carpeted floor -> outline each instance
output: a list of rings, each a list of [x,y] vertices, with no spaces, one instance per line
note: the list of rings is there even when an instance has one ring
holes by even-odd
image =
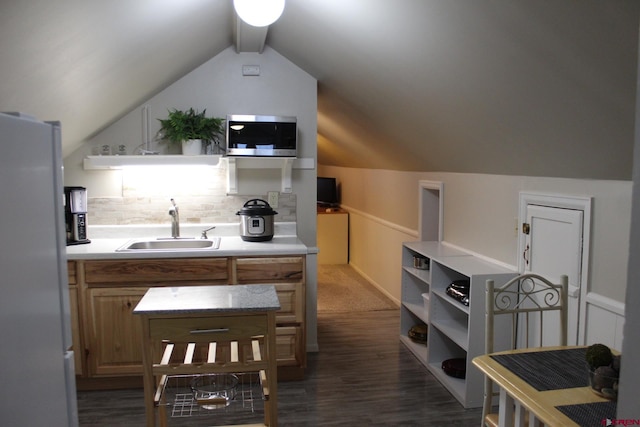
[[[397,309],[398,307],[386,296],[360,275],[351,267],[350,265],[318,265],[318,312],[358,312]]]

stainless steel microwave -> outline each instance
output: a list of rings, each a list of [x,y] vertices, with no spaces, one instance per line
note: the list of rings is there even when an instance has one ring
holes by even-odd
[[[226,144],[228,156],[284,157],[297,157],[297,118],[288,116],[246,115],[227,115],[226,124]]]

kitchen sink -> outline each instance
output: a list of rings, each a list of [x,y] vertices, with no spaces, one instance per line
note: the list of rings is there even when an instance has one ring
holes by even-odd
[[[118,252],[143,251],[181,251],[204,250],[214,250],[219,248],[221,237],[213,237],[208,239],[186,238],[169,238],[147,239],[141,239],[130,241],[115,250]]]

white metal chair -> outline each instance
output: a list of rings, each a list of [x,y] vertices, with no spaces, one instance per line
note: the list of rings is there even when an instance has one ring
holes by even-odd
[[[516,277],[499,287],[495,287],[493,280],[486,280],[486,335],[485,350],[487,354],[499,351],[520,348],[540,347],[550,345],[567,345],[568,291],[568,277],[564,275],[560,277],[560,284],[554,284],[542,276],[535,274],[525,274]],[[490,413],[494,397],[499,394],[494,389],[493,382],[485,375],[485,387],[482,420],[484,426],[498,426],[498,414]],[[552,330],[559,330],[559,336],[555,343],[549,343],[548,334],[544,335],[545,325]],[[530,420],[529,425],[536,424]],[[510,336],[504,336],[507,331]]]

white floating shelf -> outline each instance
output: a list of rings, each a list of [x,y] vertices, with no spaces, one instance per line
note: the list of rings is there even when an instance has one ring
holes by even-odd
[[[224,157],[220,155],[200,155],[196,156],[182,155],[127,155],[125,156],[86,156],[83,162],[84,170],[111,170],[139,166],[203,165],[208,166],[217,166],[221,160],[227,162],[227,194],[238,194],[238,169],[280,169],[282,177],[281,193],[292,193],[292,169],[315,169],[315,158],[267,157]]]
[[[87,156],[82,163],[85,170],[123,169],[123,167],[138,166],[152,166],[161,165],[165,166],[176,165],[197,165],[214,166],[218,165],[222,156],[218,155],[199,155],[195,156],[183,155],[133,155],[119,156],[116,155],[112,156]]]

